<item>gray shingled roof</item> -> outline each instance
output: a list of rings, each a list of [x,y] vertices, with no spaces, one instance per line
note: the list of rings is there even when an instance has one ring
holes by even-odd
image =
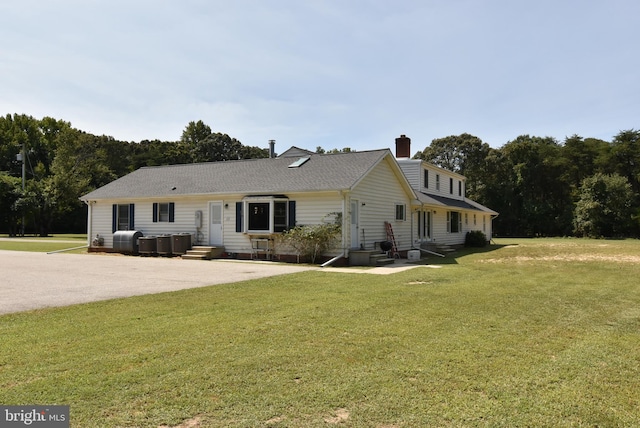
[[[310,159],[298,168],[288,168],[297,158],[283,158],[257,159],[151,167],[141,168],[81,197],[84,200],[154,197],[164,197],[178,195],[223,194],[276,194],[292,192],[307,192],[351,189],[355,185],[376,165],[386,156],[392,156],[389,149],[335,154],[309,154]]]
[[[419,201],[425,204],[437,206],[456,208],[486,212],[492,214],[497,215],[498,213],[474,201],[467,198],[463,200],[459,200],[438,195],[421,192],[416,192]]]

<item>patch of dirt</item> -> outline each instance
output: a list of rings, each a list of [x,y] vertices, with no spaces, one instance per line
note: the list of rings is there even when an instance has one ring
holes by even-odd
[[[345,421],[349,418],[350,412],[346,409],[342,408],[336,410],[333,417],[329,417],[325,418],[324,419],[325,422],[331,424],[337,424],[341,423]]]
[[[279,416],[270,419],[265,422],[266,425],[270,425],[277,424],[285,420],[287,418],[284,416]]]
[[[172,427],[171,426],[163,425],[162,425],[157,428],[198,428],[201,426],[202,418],[199,416],[194,417],[194,418],[187,420],[180,424]]]
[[[584,254],[580,255],[559,255],[535,257],[525,256],[508,257],[497,259],[489,259],[481,260],[482,263],[505,263],[539,261],[577,262],[600,262],[623,263],[640,263],[640,256],[635,256],[623,255],[619,256],[591,254]]]

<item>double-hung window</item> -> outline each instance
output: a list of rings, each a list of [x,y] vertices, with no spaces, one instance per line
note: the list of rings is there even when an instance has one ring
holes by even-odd
[[[134,212],[135,204],[112,204],[112,232],[115,232],[119,230],[134,230],[134,226],[135,210]]]
[[[447,231],[450,233],[460,233],[462,230],[462,216],[460,212],[452,211],[447,211]]]
[[[153,203],[153,222],[175,222],[175,205],[172,201],[167,203]]]
[[[399,203],[395,204],[395,220],[398,221],[405,221],[406,219],[406,206],[407,205]]]

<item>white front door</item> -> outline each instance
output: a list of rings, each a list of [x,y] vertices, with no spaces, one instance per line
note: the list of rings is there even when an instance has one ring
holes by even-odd
[[[209,245],[223,245],[223,232],[222,210],[223,212],[222,202],[218,201],[214,202],[210,202],[209,219]]]
[[[351,200],[351,213],[350,217],[351,219],[350,223],[351,243],[351,248],[360,248],[359,235],[359,202],[356,200]]]

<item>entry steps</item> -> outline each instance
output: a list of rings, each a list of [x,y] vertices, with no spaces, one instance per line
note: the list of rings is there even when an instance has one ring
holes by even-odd
[[[380,252],[380,250],[350,250],[349,255],[349,264],[352,266],[382,266],[391,264],[395,263],[395,259],[390,257],[385,253]]]
[[[224,251],[224,247],[220,246],[192,246],[194,247],[181,256],[182,259],[189,260],[210,260],[216,258],[220,258]]]
[[[441,246],[440,244],[436,246],[436,252],[438,252],[442,254],[456,252],[456,249],[452,248],[451,246],[442,244]]]
[[[383,266],[392,264],[396,263],[394,258],[389,258],[387,254],[385,253],[381,253],[379,254],[374,254],[370,255],[370,264],[374,266]]]

